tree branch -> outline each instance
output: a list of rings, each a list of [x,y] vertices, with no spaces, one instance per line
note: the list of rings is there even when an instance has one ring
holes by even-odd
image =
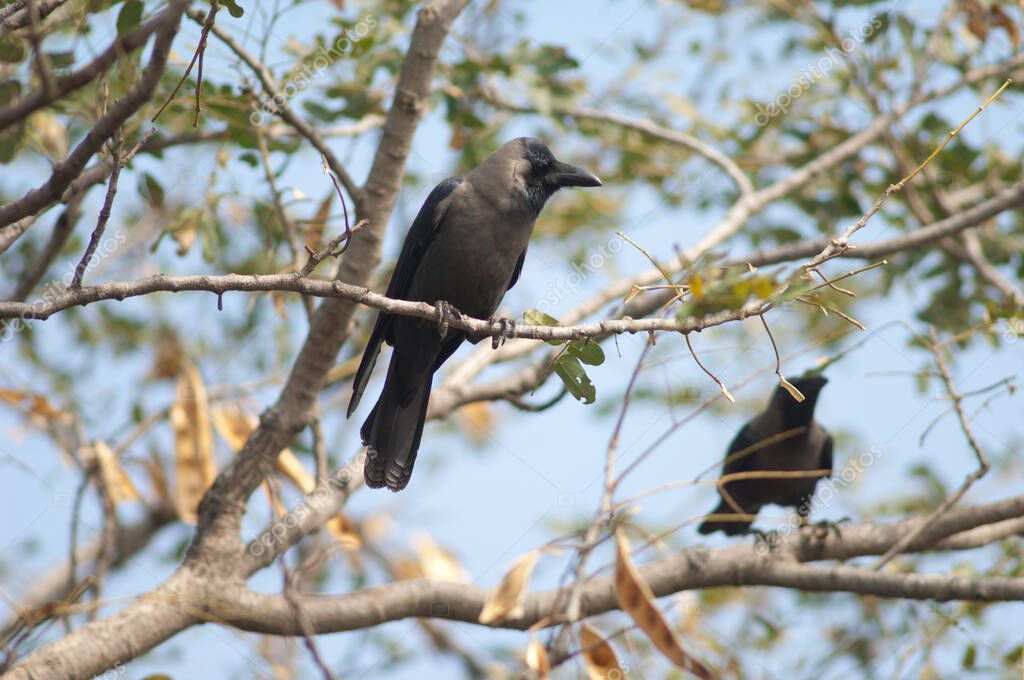
[[[1005,189],[992,198],[962,212],[888,240],[852,247],[836,257],[867,260],[876,259],[900,252],[923,247],[982,223],[1003,212],[1024,206],[1024,182]],[[729,264],[749,264],[759,266],[781,263],[815,255],[831,242],[830,236],[780,247],[758,251],[748,256],[731,260]]]
[[[926,519],[916,518],[889,524],[865,524],[843,528],[842,537],[815,535],[814,527],[790,536],[765,556],[753,549],[748,541],[720,549],[690,548],[640,567],[641,574],[657,597],[697,588],[762,585],[820,592],[844,592],[910,599],[1001,601],[1024,601],[1024,579],[997,577],[962,578],[943,574],[879,574],[860,567],[814,567],[800,563],[880,554]],[[388,584],[349,594],[300,598],[300,604],[317,634],[358,629],[411,617],[431,617],[475,623],[491,592],[484,588],[417,578]],[[245,630],[270,634],[301,635],[287,602],[281,596],[261,594],[242,588],[208,604],[208,612],[217,619]],[[1024,516],[1024,495],[999,502],[950,512],[931,525],[926,533],[967,531]],[[523,630],[546,620],[546,627],[560,623],[555,615],[561,590],[526,595],[522,615],[499,622],[496,627]],[[585,617],[619,609],[612,577],[592,578],[582,589],[582,609]],[[976,541],[959,541],[955,534],[943,544],[946,549],[977,548]],[[926,534],[920,536],[906,551],[930,549]],[[1003,532],[991,532],[988,536],[996,540]]]
[[[430,321],[440,320],[436,306],[425,303],[388,298],[363,287],[346,284],[336,280],[330,281],[300,277],[293,274],[255,275],[227,274],[168,277],[160,275],[133,282],[112,282],[86,287],[47,292],[43,300],[35,303],[0,302],[0,319],[20,318],[44,320],[63,310],[104,300],[120,300],[161,292],[202,291],[220,295],[230,291],[285,291],[357,303],[393,314],[418,317]],[[517,325],[513,331],[514,337],[546,341],[579,339],[584,337],[603,338],[613,334],[663,331],[690,332],[763,313],[764,305],[754,304],[735,310],[726,310],[701,317],[679,318],[613,319],[572,326],[549,326]],[[476,319],[464,315],[448,322],[450,328],[468,331],[474,335],[498,337],[509,332],[500,322]]]
[[[201,598],[202,588],[219,581],[209,579],[205,582],[192,571],[183,568],[157,589],[141,597],[106,619],[88,624],[31,654],[17,667],[4,676],[4,680],[36,680],[40,678],[60,678],[68,680],[84,680],[98,675],[120,663],[124,663],[144,653],[180,631],[200,621],[198,616],[201,612],[188,601]]]
[[[41,20],[45,18],[55,10],[67,3],[68,0],[40,0],[33,9],[29,6],[33,3],[21,1],[15,2],[0,9],[0,41],[12,32],[31,25],[33,20],[32,11],[37,12],[36,20]]]

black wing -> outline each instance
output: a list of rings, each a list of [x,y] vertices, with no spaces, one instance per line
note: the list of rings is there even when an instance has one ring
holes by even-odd
[[[515,285],[519,279],[523,268],[527,251],[525,248],[517,261],[509,283],[505,291],[509,290]]]
[[[460,177],[446,179],[434,188],[421,208],[409,230],[398,258],[386,293],[388,297],[403,299],[413,275],[417,268],[428,245],[434,238],[444,215],[444,210],[440,206],[441,202],[451,194],[463,181]]]
[[[407,234],[392,275],[386,294],[388,298],[404,299],[409,285],[426,249],[434,238],[443,219],[445,211],[440,204],[463,182],[460,177],[446,179],[434,188],[421,208]],[[374,366],[382,344],[387,339],[390,343],[391,315],[379,312],[353,382],[353,392],[347,412],[349,418],[357,407]]]
[[[830,471],[827,477],[831,477],[834,469],[833,464],[833,439],[831,435],[826,433],[826,438],[822,446],[820,457],[820,463],[821,469],[826,469]]]

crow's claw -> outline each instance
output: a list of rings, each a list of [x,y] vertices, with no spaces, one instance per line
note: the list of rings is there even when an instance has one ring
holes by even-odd
[[[461,319],[462,315],[457,309],[445,300],[436,300],[435,305],[438,315],[438,328],[439,336],[443,339],[447,336],[451,320],[456,319]]]
[[[769,553],[781,543],[782,538],[780,532],[775,530],[765,531],[753,528],[748,532],[755,536],[755,549],[762,553]]]
[[[491,324],[495,323],[499,323],[501,328],[500,333],[492,337],[492,349],[498,349],[506,340],[514,337],[515,331],[515,321],[507,317],[503,317],[496,319],[492,317],[489,321]]]
[[[841,525],[850,521],[847,516],[836,521],[828,520],[821,520],[811,524],[805,525],[812,529],[814,537],[823,540],[828,537],[829,533],[834,533],[837,540],[842,540]]]

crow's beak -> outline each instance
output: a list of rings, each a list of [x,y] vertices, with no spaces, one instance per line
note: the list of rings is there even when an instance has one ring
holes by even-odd
[[[547,181],[552,185],[558,187],[567,187],[571,186],[582,187],[595,187],[602,186],[601,180],[593,174],[582,168],[566,163],[560,161],[556,161],[547,176]]]

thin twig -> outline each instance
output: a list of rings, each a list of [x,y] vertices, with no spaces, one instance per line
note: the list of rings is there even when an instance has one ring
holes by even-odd
[[[329,257],[338,257],[345,252],[350,242],[350,236],[368,225],[368,221],[364,219],[356,223],[353,227],[332,240],[320,251],[316,252],[307,247],[308,259],[305,265],[293,276],[297,279],[306,279],[321,262]]]
[[[932,327],[930,347],[948,395],[952,401],[952,410],[956,413],[962,431],[978,462],[978,468],[967,476],[955,493],[947,498],[916,527],[890,547],[873,566],[874,570],[879,570],[935,523],[936,520],[960,500],[974,483],[985,475],[989,469],[989,463],[974,435],[962,404],[964,396],[956,387],[941,348],[934,328]],[[946,537],[939,534],[933,540],[938,540]]]
[[[853,247],[849,243],[850,237],[865,226],[868,222],[882,207],[891,195],[900,191],[910,181],[915,177],[939,154],[958,133],[990,104],[1012,83],[1012,79],[1007,79],[1000,88],[986,100],[956,128],[950,132],[942,143],[934,149],[930,155],[911,172],[894,184],[890,185],[876,201],[871,209],[845,231],[843,235],[833,240],[819,253],[809,261],[800,266],[803,271],[809,271],[816,268],[826,261]]]
[[[309,619],[296,598],[291,577],[285,559],[285,553],[281,552],[278,561],[282,575],[282,596],[288,604],[302,634],[303,641],[313,662],[326,680],[334,680],[333,676],[321,657],[314,639],[316,633]],[[274,484],[269,477],[266,484],[270,502],[272,517],[277,521],[275,508],[278,502],[278,494]]]
[[[98,217],[97,224],[92,233],[85,252],[75,269],[72,281],[69,288],[76,289],[81,287],[83,278],[89,264],[98,246],[110,216],[113,202],[116,194],[120,172],[123,166],[121,155],[123,140],[120,130],[114,133],[111,144],[111,155],[112,169],[103,204]]]
[[[735,399],[722,380],[718,377],[703,364],[698,357],[693,347],[688,333],[684,337],[688,348],[692,357],[699,367],[718,385],[723,396],[731,403],[735,404]]]
[[[190,62],[179,81],[165,102],[157,111],[150,120],[154,123],[175,97],[198,61],[199,65],[195,95],[195,108],[193,126],[198,127],[200,108],[200,90],[202,82],[202,66],[208,35],[214,24],[216,14],[219,8],[219,0],[211,0],[211,6],[202,25],[202,29],[199,42]]]
[[[776,358],[775,373],[781,386],[798,402],[804,401],[804,395],[793,385],[785,378],[781,371],[781,357],[779,349],[771,330],[763,313],[758,315],[771,343]]]

